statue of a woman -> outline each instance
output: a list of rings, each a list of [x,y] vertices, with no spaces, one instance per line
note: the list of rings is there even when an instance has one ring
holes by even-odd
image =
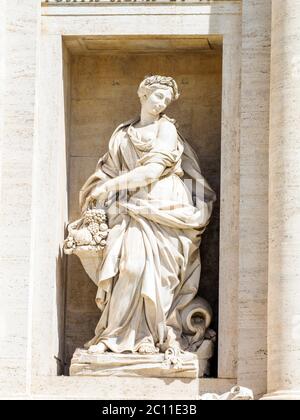
[[[169,348],[188,349],[189,342],[184,333],[185,309],[192,304],[197,293],[200,276],[200,262],[199,247],[202,234],[210,219],[215,195],[201,174],[195,153],[178,132],[174,121],[163,114],[170,103],[178,99],[179,95],[176,83],[171,77],[149,76],[141,83],[138,90],[141,106],[140,117],[120,125],[112,135],[107,153],[99,161],[95,172],[87,181],[81,190],[80,199],[83,212],[95,201],[98,208],[105,207],[108,218],[109,233],[102,257],[95,262],[93,271],[87,258],[85,268],[98,288],[96,302],[102,312],[94,337],[86,346],[90,352],[138,352],[144,354],[164,352]],[[85,257],[80,259],[85,267]]]

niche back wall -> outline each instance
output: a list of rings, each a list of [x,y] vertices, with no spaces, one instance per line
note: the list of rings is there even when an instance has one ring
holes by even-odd
[[[152,54],[77,55],[71,57],[71,95],[69,161],[69,220],[75,220],[80,216],[78,201],[79,190],[86,180],[93,172],[98,160],[106,151],[110,136],[119,124],[139,114],[139,102],[136,92],[140,82],[146,74],[160,74],[174,77],[178,84],[181,95],[178,101],[168,108],[167,115],[176,119],[180,130],[196,151],[201,165],[202,172],[216,192],[218,196],[211,223],[203,237],[201,248],[202,270],[199,293],[212,304],[214,312],[214,328],[217,329],[219,257],[219,211],[220,165],[221,115],[222,74],[222,50],[218,49],[213,51]],[[77,257],[68,257],[67,270],[65,320],[65,360],[68,367],[75,348],[80,347],[93,336],[95,327],[101,314],[95,304],[96,287],[85,273]]]

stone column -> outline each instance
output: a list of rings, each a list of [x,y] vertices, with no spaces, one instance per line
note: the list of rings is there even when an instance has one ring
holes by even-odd
[[[270,157],[269,190],[269,277],[268,308],[268,394],[265,399],[300,399],[300,0],[272,0],[271,97],[269,159]]]
[[[268,175],[269,167],[268,154],[269,143],[270,57],[271,27],[271,0],[248,0],[241,3],[243,7],[242,24],[241,85],[240,154],[240,198],[239,219],[240,223],[239,252],[238,323],[238,349],[237,382],[240,386],[252,389],[256,398],[260,397],[265,394],[267,387],[267,301],[268,279]]]

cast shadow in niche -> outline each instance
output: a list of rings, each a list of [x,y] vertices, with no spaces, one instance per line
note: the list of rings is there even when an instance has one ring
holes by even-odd
[[[66,256],[62,252],[61,247],[59,247],[58,252],[58,256],[56,260],[56,300],[57,316],[58,338],[58,354],[53,356],[56,360],[57,364],[57,375],[60,376],[65,374],[65,370],[66,366],[65,359],[64,337],[65,333],[65,307],[66,277],[65,273],[66,267]]]

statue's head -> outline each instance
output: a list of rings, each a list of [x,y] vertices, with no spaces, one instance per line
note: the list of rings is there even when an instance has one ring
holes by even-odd
[[[138,95],[140,99],[142,106],[146,108],[150,114],[159,114],[163,112],[171,102],[175,101],[179,98],[179,94],[177,85],[174,79],[170,77],[161,76],[157,75],[147,76],[142,82],[139,87],[138,91]]]

